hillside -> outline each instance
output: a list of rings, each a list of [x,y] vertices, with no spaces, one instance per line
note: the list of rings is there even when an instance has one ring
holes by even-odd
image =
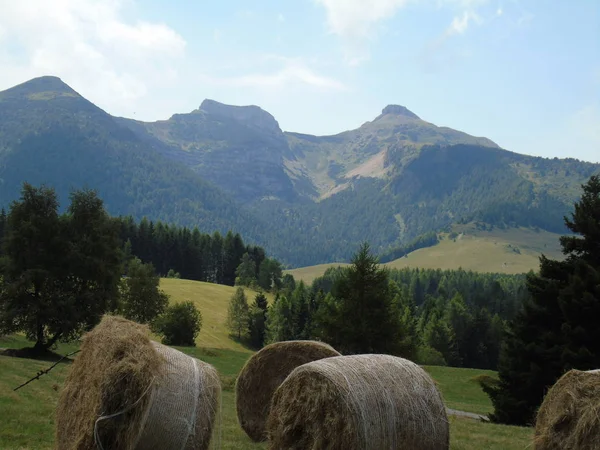
[[[313,136],[282,131],[274,117],[257,106],[233,106],[206,99],[197,110],[152,123],[115,118],[93,105],[56,77],[40,77],[0,93],[0,207],[7,207],[18,195],[23,180],[36,184],[44,182],[56,187],[63,205],[72,187],[97,188],[111,214],[141,217],[188,226],[199,226],[202,231],[238,231],[248,243],[256,243],[291,268],[348,260],[361,242],[368,241],[376,252],[385,253],[431,231],[438,232],[452,225],[476,220],[507,228],[534,227],[553,233],[564,233],[563,219],[578,196],[580,187],[592,174],[600,172],[600,165],[569,159],[548,159],[516,154],[498,147],[493,141],[427,122],[401,105],[388,105],[379,116],[358,128],[330,136]]]
[[[216,348],[226,348],[238,351],[250,351],[231,338],[225,324],[226,320],[229,300],[236,290],[234,287],[210,283],[186,280],[162,278],[160,284],[160,288],[171,297],[171,303],[187,301],[192,301],[201,312],[203,317],[203,326],[196,342],[199,347]],[[249,303],[253,302],[256,292],[249,289],[244,289]],[[271,294],[266,294],[268,301],[271,302],[273,298]]]
[[[537,271],[539,267],[539,257],[542,253],[553,259],[563,259],[559,243],[560,234],[525,228],[509,228],[505,229],[486,227],[486,230],[478,229],[472,224],[458,225],[453,227],[453,234],[443,232],[441,241],[434,246],[416,250],[403,257],[384,264],[387,268],[398,269],[406,267],[434,269],[447,269],[451,270],[460,268],[477,272],[487,272],[512,274],[525,273],[531,270]],[[286,271],[299,280],[310,283],[316,278],[324,274],[328,268],[348,265],[344,263],[331,263],[299,268]]]
[[[138,220],[145,216],[159,220],[187,225],[197,225],[203,231],[211,232],[218,230],[224,232],[232,228],[251,240],[256,240],[255,229],[264,229],[266,225],[238,205],[235,200],[215,186],[204,180],[187,167],[167,159],[145,144],[130,130],[121,126],[109,115],[82,97],[56,77],[41,77],[0,93],[0,205],[5,207],[19,196],[22,183],[26,181],[35,185],[46,183],[55,187],[62,205],[67,203],[69,193],[74,188],[90,187],[97,190],[104,201],[109,212],[114,215],[131,215]]]

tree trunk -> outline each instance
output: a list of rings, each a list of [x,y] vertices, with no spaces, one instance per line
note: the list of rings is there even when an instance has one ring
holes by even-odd
[[[44,335],[43,324],[38,318],[36,329],[36,344],[35,342],[34,348],[36,352],[41,352],[46,349],[47,349],[47,347],[44,342]]]
[[[61,332],[57,332],[46,344],[45,349],[49,349],[51,347],[61,338],[63,333]]]

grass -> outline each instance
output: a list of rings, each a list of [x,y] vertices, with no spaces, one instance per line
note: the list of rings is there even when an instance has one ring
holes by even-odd
[[[0,422],[0,449],[36,449],[43,450],[52,448],[54,439],[53,416],[58,396],[58,389],[68,370],[68,364],[61,364],[44,376],[16,392],[11,390],[41,370],[48,367],[50,363],[26,359],[0,356],[0,415],[4,418]],[[509,450],[526,449],[531,441],[532,430],[528,428],[512,427],[485,423],[463,418],[450,417],[452,450],[496,449]],[[485,409],[482,395],[469,385],[470,376],[482,372],[459,369],[427,367],[427,369],[438,382],[450,408],[463,405],[466,410],[482,413]],[[235,395],[231,386],[223,389],[221,415],[221,442],[223,450],[266,449],[266,444],[253,444],[238,425],[235,408]],[[183,348],[185,352],[213,364],[224,377],[234,377],[248,358],[248,353],[222,349]],[[0,346],[6,346],[6,339],[0,339]],[[469,391],[463,395],[459,394],[464,388]],[[59,353],[67,348],[58,348]]]
[[[445,400],[446,406],[453,409],[481,414],[485,415],[493,411],[492,405],[488,397],[475,380],[476,376],[485,375],[496,377],[496,372],[486,370],[459,368],[432,366],[424,366],[424,368],[432,377],[436,382]]]
[[[525,273],[531,270],[536,271],[539,267],[539,257],[541,253],[556,259],[564,258],[560,251],[558,234],[542,231],[537,232],[531,229],[523,228],[512,228],[504,230],[496,228],[490,231],[477,230],[471,225],[455,226],[455,231],[467,233],[454,240],[446,238],[440,241],[438,245],[413,251],[409,255],[384,264],[387,268],[398,269],[408,267],[451,270],[460,268],[480,272],[490,272],[512,274]],[[316,278],[323,275],[328,268],[348,265],[344,263],[330,263],[287,270],[286,273],[290,273],[298,280],[302,280],[306,283],[310,283]]]
[[[193,300],[203,313],[204,323],[195,347],[176,347],[183,352],[214,365],[219,372],[223,383],[221,419],[221,448],[225,450],[265,449],[266,445],[252,443],[238,425],[235,407],[234,388],[235,378],[252,352],[230,338],[224,324],[228,301],[235,288],[185,280],[163,279],[160,286],[172,296],[172,302]],[[53,418],[59,389],[70,365],[61,363],[49,373],[14,393],[13,389],[53,363],[45,361],[0,356],[0,446],[0,450],[17,449],[52,449],[54,437]],[[452,450],[497,449],[508,450],[527,449],[530,445],[533,430],[527,428],[509,427],[480,422],[465,418],[450,417]],[[482,414],[491,412],[491,403],[472,378],[484,374],[494,376],[494,372],[477,370],[427,366],[425,368],[436,381],[449,408]],[[0,348],[20,348],[33,345],[22,336],[16,335],[0,338]],[[58,345],[55,351],[60,354],[65,354],[77,349],[77,343]]]
[[[451,450],[528,450],[532,449],[533,431],[531,428],[493,424],[455,417],[449,417],[451,433]]]
[[[248,349],[231,338],[225,324],[226,320],[229,300],[237,288],[211,283],[177,279],[163,278],[160,284],[161,289],[171,296],[171,302],[192,301],[201,312],[203,317],[203,325],[196,342],[198,347],[225,348],[248,352]],[[244,288],[249,304],[253,302],[256,292],[250,289]],[[271,294],[266,294],[269,303],[273,298]]]

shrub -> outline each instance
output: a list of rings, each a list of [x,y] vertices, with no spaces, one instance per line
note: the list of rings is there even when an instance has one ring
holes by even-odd
[[[438,351],[428,346],[422,346],[418,348],[416,357],[415,359],[418,364],[422,365],[443,366],[448,365],[442,354]]]
[[[194,346],[196,338],[200,331],[202,324],[202,316],[200,311],[194,306],[193,302],[189,301],[188,302],[178,303],[168,307],[164,313],[156,319],[152,326],[154,332],[163,336],[162,343],[168,345]]]
[[[167,278],[171,278],[180,279],[181,277],[180,273],[175,271],[174,269],[169,269],[168,273],[167,274]]]

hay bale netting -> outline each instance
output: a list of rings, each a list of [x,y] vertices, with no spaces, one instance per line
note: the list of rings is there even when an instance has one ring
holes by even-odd
[[[591,450],[600,448],[600,370],[583,371],[575,370],[570,370],[555,383],[547,393],[537,413],[534,442],[535,450]]]
[[[279,387],[273,397],[267,425],[269,449],[310,449],[314,450],[373,449],[445,450],[449,448],[449,425],[443,399],[430,376],[418,365],[405,359],[388,355],[367,354],[335,357],[309,363],[295,369]]]
[[[265,428],[269,410],[270,401],[276,389],[296,367],[308,362],[341,355],[333,348],[324,342],[305,340],[279,342],[268,345],[250,357],[238,376],[236,383],[236,403],[237,415],[240,426],[253,441],[257,442],[266,440]]]
[[[105,316],[95,328],[84,336],[80,352],[75,358],[60,395],[56,413],[56,448],[60,450],[117,449],[121,450],[148,449],[209,449],[220,397],[220,382],[217,372],[212,366],[173,349],[150,340],[148,328],[116,316]]]

